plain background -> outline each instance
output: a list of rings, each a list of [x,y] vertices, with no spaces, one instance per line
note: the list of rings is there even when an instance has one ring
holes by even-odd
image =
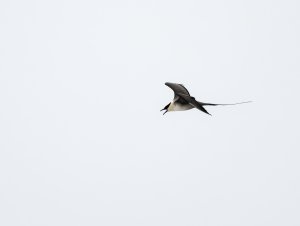
[[[49,1],[14,1],[2,0],[0,6],[0,225],[10,226],[121,225],[136,226],[140,225],[207,226],[300,225],[300,147],[299,143],[300,21],[300,4],[298,0],[210,1],[175,1],[167,0],[145,1],[130,0],[84,1],[59,0]],[[174,92],[164,85],[165,81],[183,83],[199,101],[225,103],[252,100],[251,104],[222,107],[206,107],[213,117],[196,110],[163,114],[159,110],[172,100]]]

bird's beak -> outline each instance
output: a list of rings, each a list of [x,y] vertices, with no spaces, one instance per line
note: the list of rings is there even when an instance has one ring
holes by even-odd
[[[163,115],[168,112],[168,110],[164,108],[159,111],[161,111],[165,110],[165,113],[164,111]]]
[[[161,111],[165,110],[165,113],[164,111],[163,115],[168,112],[168,107],[169,107],[171,103],[170,103],[167,105],[162,109],[161,110]]]

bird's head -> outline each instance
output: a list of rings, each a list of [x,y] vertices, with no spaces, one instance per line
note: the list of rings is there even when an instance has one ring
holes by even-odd
[[[162,110],[161,108],[161,111],[165,110],[165,113],[164,111],[163,115],[168,112],[168,109],[171,103],[167,104]]]

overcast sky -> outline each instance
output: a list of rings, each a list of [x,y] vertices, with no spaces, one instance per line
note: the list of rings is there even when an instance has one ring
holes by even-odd
[[[123,0],[73,1],[69,0],[37,1],[17,1],[1,0],[0,6],[0,226],[82,226],[155,226],[254,226],[300,226],[300,146],[299,142],[300,114],[299,100],[300,94],[300,2],[296,0],[212,1],[175,1],[167,0],[145,1]],[[173,97],[173,91],[164,85],[165,81],[183,83],[200,102],[227,103],[252,100],[251,104],[221,107],[207,107],[212,117],[194,109],[184,112],[171,112],[163,116],[160,111]]]

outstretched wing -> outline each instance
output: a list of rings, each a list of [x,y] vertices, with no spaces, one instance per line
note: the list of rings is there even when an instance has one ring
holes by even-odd
[[[182,94],[178,94],[179,97],[191,105],[199,110],[200,110],[205,113],[211,115],[203,106],[201,103],[202,102],[195,101],[197,100],[193,97],[188,95]]]
[[[166,82],[165,85],[171,88],[174,92],[175,96],[181,94],[190,96],[190,94],[188,90],[181,84]]]
[[[192,98],[191,102],[190,103],[190,104],[199,110],[200,110],[205,113],[211,115],[208,111],[207,113],[207,110],[200,104],[194,99],[196,98]]]

